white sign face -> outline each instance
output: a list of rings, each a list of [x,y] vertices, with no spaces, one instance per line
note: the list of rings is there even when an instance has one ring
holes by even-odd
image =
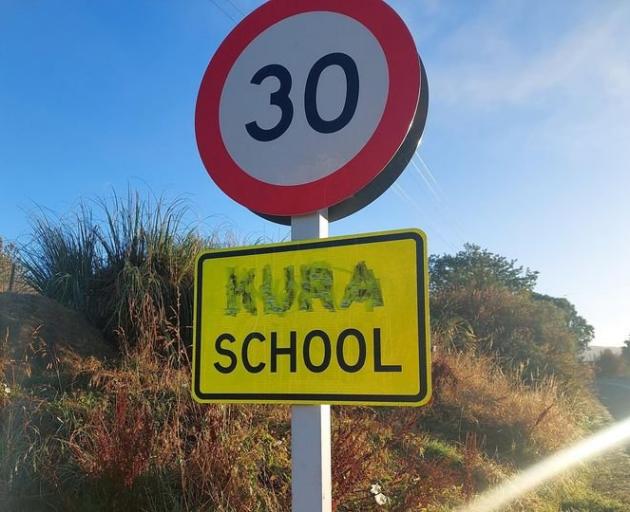
[[[383,0],[270,0],[244,19],[224,40],[209,65],[201,85],[197,103],[195,123],[198,147],[206,169],[221,189],[234,199],[257,213],[272,216],[302,215],[353,200],[353,208],[363,204],[362,190],[367,201],[383,192],[407,163],[400,153],[416,146],[426,118],[426,93],[418,54],[412,37],[402,20]],[[389,179],[375,180],[384,170]]]
[[[358,154],[374,133],[383,114],[389,91],[387,62],[383,50],[375,36],[363,25],[353,18],[329,12],[308,12],[288,18],[272,26],[257,37],[238,58],[229,74],[221,97],[220,118],[221,134],[229,154],[246,173],[263,182],[278,185],[302,185],[327,176],[344,166]],[[324,132],[308,123],[307,108],[331,126]],[[253,122],[269,136],[265,138],[250,134],[246,128]],[[269,69],[260,83],[252,83],[252,79],[264,68]],[[315,94],[307,98],[307,86],[315,90]],[[345,108],[350,114],[341,120]],[[333,120],[340,120],[337,126],[332,126]],[[305,105],[306,98],[313,104]],[[356,86],[358,95],[352,94]],[[328,62],[321,60],[328,56]]]

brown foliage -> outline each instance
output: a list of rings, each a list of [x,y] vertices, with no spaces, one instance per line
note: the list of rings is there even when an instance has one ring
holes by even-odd
[[[353,421],[349,414],[337,410],[336,424],[333,433],[332,458],[333,504],[333,510],[338,510],[339,505],[357,494],[366,494],[370,481],[375,469],[375,462],[374,445],[369,441],[370,430],[363,427],[367,426],[357,418],[357,421]]]
[[[102,409],[96,410],[89,418],[87,423],[83,428],[72,433],[70,440],[70,446],[78,464],[86,474],[96,478],[104,478],[112,482],[117,487],[130,489],[138,477],[144,474],[149,466],[150,457],[155,441],[154,432],[150,412],[146,404],[132,403],[128,391],[123,388],[116,393],[113,413]]]
[[[534,385],[525,385],[519,377],[503,371],[490,357],[462,353],[445,355],[455,379],[451,384],[443,386],[439,406],[431,414],[430,422],[456,411],[460,422],[454,426],[451,419],[448,429],[442,428],[442,432],[451,435],[452,427],[461,432],[476,432],[479,442],[487,453],[512,458],[516,456],[520,463],[555,450],[579,436],[582,432],[576,425],[578,411],[584,410],[586,415],[587,408],[581,407],[579,398],[564,396],[554,378],[547,378]]]

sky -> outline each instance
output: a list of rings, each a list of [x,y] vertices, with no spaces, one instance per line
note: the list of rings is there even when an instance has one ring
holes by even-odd
[[[431,254],[453,253],[471,241],[541,273],[537,291],[569,299],[596,330],[596,345],[620,345],[630,333],[630,172],[630,3],[625,1],[541,0],[390,0],[414,36],[428,74],[430,97],[428,122],[418,154],[393,187],[367,208],[330,226],[331,236],[417,226],[427,232]],[[75,209],[79,201],[133,188],[187,201],[202,229],[224,228],[235,231],[241,240],[287,239],[288,229],[260,219],[224,195],[209,178],[197,153],[193,122],[196,97],[205,68],[223,38],[246,15],[262,3],[258,0],[135,0],[86,1],[0,0],[0,236],[21,243],[28,241],[30,217],[41,208],[61,216]]]

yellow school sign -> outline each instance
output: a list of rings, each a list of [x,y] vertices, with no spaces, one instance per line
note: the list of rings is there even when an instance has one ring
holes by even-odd
[[[250,403],[420,405],[426,403],[431,396],[426,237],[416,229],[318,240],[208,251],[199,256],[196,270],[193,363],[193,397],[200,402],[246,402]]]

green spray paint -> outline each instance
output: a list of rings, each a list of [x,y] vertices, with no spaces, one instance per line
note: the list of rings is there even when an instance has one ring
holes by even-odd
[[[295,278],[294,266],[285,267],[283,270],[284,276],[284,297],[280,298],[274,293],[273,286],[272,271],[270,265],[266,265],[263,269],[261,292],[264,304],[264,314],[282,314],[289,310],[292,306],[295,300],[297,285]]]
[[[228,271],[226,290],[227,305],[226,310],[227,315],[235,316],[239,313],[240,309],[238,297],[240,295],[242,304],[246,311],[255,316],[257,312],[255,300],[254,280],[255,278],[255,269],[248,269],[244,271],[240,271],[238,276],[235,268],[230,268]]]
[[[314,307],[312,303],[314,299],[319,299],[327,310],[334,311],[333,290],[333,273],[329,264],[324,262],[318,262],[308,265],[302,265],[300,270],[301,276],[301,289],[299,299],[299,309],[305,311],[312,311]]]
[[[384,305],[379,281],[375,276],[373,271],[369,269],[363,260],[356,265],[351,279],[345,289],[344,295],[340,306],[347,309],[354,302],[367,303],[368,309],[371,310],[375,307]]]

